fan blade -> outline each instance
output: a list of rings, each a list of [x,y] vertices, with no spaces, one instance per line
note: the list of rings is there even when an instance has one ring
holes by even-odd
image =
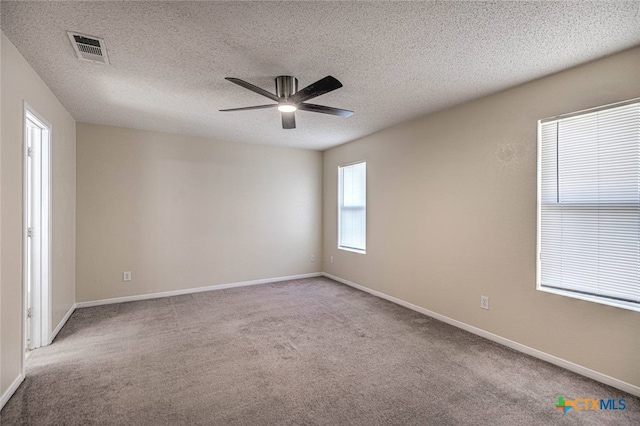
[[[295,121],[295,117],[294,112],[283,112],[282,115],[282,125],[283,129],[294,129],[296,128]]]
[[[254,110],[259,109],[274,108],[278,106],[278,104],[271,104],[267,105],[263,105],[246,107],[227,109],[223,109],[218,111],[224,112],[235,111]]]
[[[342,87],[342,84],[338,80],[331,76],[327,76],[322,79],[317,81],[295,93],[295,94],[288,99],[294,103],[299,103],[312,98],[317,97],[324,94]]]
[[[350,117],[354,113],[353,111],[336,108],[320,105],[302,103],[295,106],[300,110],[322,113],[338,116],[345,117]]]
[[[273,100],[277,102],[279,100],[278,96],[267,91],[259,87],[237,78],[227,77],[225,79],[245,88],[254,92],[260,94]]]

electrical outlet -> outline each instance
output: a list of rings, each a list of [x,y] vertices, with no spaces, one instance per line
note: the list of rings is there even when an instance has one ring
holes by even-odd
[[[315,262],[315,255],[311,255],[310,257],[310,261],[313,262]]]
[[[130,281],[131,281],[131,273],[130,271],[126,271],[124,272],[123,273],[123,282]]]
[[[484,309],[489,310],[489,297],[487,296],[481,296],[481,308]]]
[[[330,256],[330,263],[333,264],[334,263],[334,259],[333,256]]]

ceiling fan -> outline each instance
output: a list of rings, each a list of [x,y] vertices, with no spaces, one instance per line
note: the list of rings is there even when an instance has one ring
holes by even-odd
[[[261,95],[271,99],[278,103],[274,104],[262,105],[220,110],[224,112],[235,111],[240,111],[271,108],[277,108],[281,112],[283,129],[292,129],[296,128],[294,111],[298,110],[314,112],[346,117],[353,115],[353,111],[313,104],[303,103],[306,101],[342,87],[342,84],[335,78],[331,76],[327,76],[317,81],[298,91],[298,80],[291,76],[279,76],[275,78],[276,90],[276,94],[271,93],[261,88],[240,79],[231,77],[226,77],[225,79]]]

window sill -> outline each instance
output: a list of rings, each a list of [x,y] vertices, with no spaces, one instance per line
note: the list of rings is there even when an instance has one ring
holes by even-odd
[[[352,248],[338,246],[338,249],[341,250],[347,251],[360,254],[366,254],[366,250],[363,250]]]
[[[633,311],[640,312],[640,304],[636,303],[617,300],[586,294],[577,293],[571,291],[545,287],[538,285],[536,290],[553,294],[596,303],[603,305],[611,306]]]

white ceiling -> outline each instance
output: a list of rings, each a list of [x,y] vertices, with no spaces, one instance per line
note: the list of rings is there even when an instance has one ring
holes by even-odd
[[[159,2],[155,1],[133,2],[48,2],[1,1],[1,28],[77,121],[194,135],[223,140],[277,145],[322,150],[414,118],[565,69],[640,44],[640,2],[351,2]],[[266,104],[272,101],[227,81],[223,77],[238,77],[274,93],[274,78],[280,74],[297,76],[301,88],[329,74],[341,81],[345,87],[313,99],[313,103],[354,110],[355,114],[349,118],[306,112],[296,112],[297,130],[283,130],[277,109],[240,112],[217,112],[221,109]],[[65,31],[70,30],[106,39],[111,66],[78,61]]]

